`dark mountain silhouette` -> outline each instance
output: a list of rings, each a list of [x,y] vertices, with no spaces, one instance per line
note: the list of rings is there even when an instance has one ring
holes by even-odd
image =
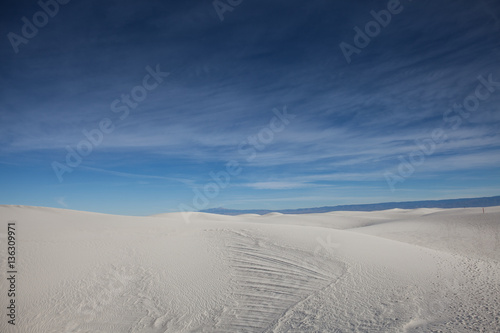
[[[393,202],[370,204],[340,205],[309,208],[274,210],[253,209],[247,210],[241,210],[220,208],[216,208],[201,210],[202,212],[226,215],[257,214],[261,215],[273,212],[277,212],[285,214],[296,214],[321,213],[335,211],[374,211],[398,208],[403,209],[428,208],[455,208],[478,207],[483,207],[500,206],[500,196],[492,197],[470,198],[453,199],[399,202]]]

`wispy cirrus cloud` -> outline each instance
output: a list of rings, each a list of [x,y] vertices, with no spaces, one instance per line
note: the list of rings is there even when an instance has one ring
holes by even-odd
[[[226,161],[237,160],[243,168],[242,174],[232,180],[227,190],[232,195],[246,193],[245,198],[288,191],[294,195],[280,195],[295,205],[294,197],[338,197],[336,190],[339,186],[353,186],[348,197],[363,196],[363,187],[385,188],[383,172],[398,166],[398,158],[418,148],[415,141],[428,138],[434,129],[444,127],[447,137],[415,172],[405,185],[417,192],[420,180],[433,179],[443,188],[458,178],[476,176],[485,182],[494,176],[500,148],[500,93],[494,93],[457,129],[450,130],[442,114],[455,103],[460,103],[476,88],[478,75],[490,75],[500,82],[497,60],[500,55],[499,26],[500,6],[496,1],[407,1],[405,10],[348,66],[337,45],[354,37],[353,26],[360,26],[371,19],[370,10],[378,10],[372,2],[268,2],[257,0],[242,7],[221,25],[210,3],[199,1],[186,3],[117,1],[68,5],[65,10],[15,57],[7,43],[0,50],[0,163],[5,184],[20,187],[36,168],[39,177],[51,183],[51,161],[65,162],[67,146],[74,147],[85,138],[81,131],[93,129],[104,116],[115,121],[116,128],[67,179],[75,184],[98,183],[104,177],[181,185],[168,209],[192,196],[191,190],[211,181],[209,172],[223,170]],[[158,63],[172,75],[121,123],[109,105],[143,80],[145,66]],[[239,144],[266,126],[273,115],[272,108],[286,106],[296,118],[252,159],[238,150]],[[32,11],[27,5],[17,3],[4,8],[1,21],[5,31],[19,29],[20,17]],[[464,191],[472,185],[464,181]],[[50,197],[70,197],[62,193]],[[131,186],[128,194],[138,189]]]
[[[280,189],[278,190],[289,189],[301,188],[305,187],[310,186],[312,185],[304,182],[296,182],[276,181],[272,181],[268,182],[264,182],[248,183],[243,185],[256,189],[262,189],[269,190]]]

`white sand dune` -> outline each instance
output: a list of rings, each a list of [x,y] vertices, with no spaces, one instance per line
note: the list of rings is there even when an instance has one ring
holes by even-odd
[[[375,212],[336,212],[320,214],[294,215],[279,214],[228,216],[200,213],[190,214],[191,223],[186,223],[180,212],[147,217],[126,217],[48,208],[17,206],[0,206],[3,227],[0,231],[1,301],[7,306],[6,242],[7,220],[16,221],[17,239],[16,326],[9,325],[4,312],[0,325],[0,332],[42,333],[97,332],[115,333],[124,332],[361,332],[500,332],[500,207],[487,208],[485,215],[480,208],[395,210]]]

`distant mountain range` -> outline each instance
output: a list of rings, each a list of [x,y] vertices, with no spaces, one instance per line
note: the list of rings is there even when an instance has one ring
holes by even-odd
[[[374,211],[398,208],[403,209],[428,208],[455,208],[478,207],[483,207],[500,206],[500,196],[492,197],[470,198],[455,199],[399,202],[394,202],[370,204],[343,205],[296,209],[274,210],[264,210],[260,209],[248,210],[242,210],[219,208],[214,208],[200,211],[203,212],[216,214],[229,215],[254,214],[262,215],[273,212],[277,212],[285,214],[297,214],[320,213],[335,211]]]

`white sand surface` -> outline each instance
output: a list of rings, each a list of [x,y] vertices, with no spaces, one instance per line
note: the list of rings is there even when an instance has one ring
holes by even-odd
[[[320,214],[288,215],[279,214],[228,216],[200,213],[189,214],[190,224],[179,212],[148,217],[127,217],[48,208],[20,206],[1,206],[0,252],[1,272],[0,304],[4,310],[0,324],[0,332],[40,333],[57,332],[155,333],[180,332],[500,332],[500,207],[481,208],[393,210],[374,212],[335,212]],[[16,221],[16,326],[7,323],[7,221]]]

